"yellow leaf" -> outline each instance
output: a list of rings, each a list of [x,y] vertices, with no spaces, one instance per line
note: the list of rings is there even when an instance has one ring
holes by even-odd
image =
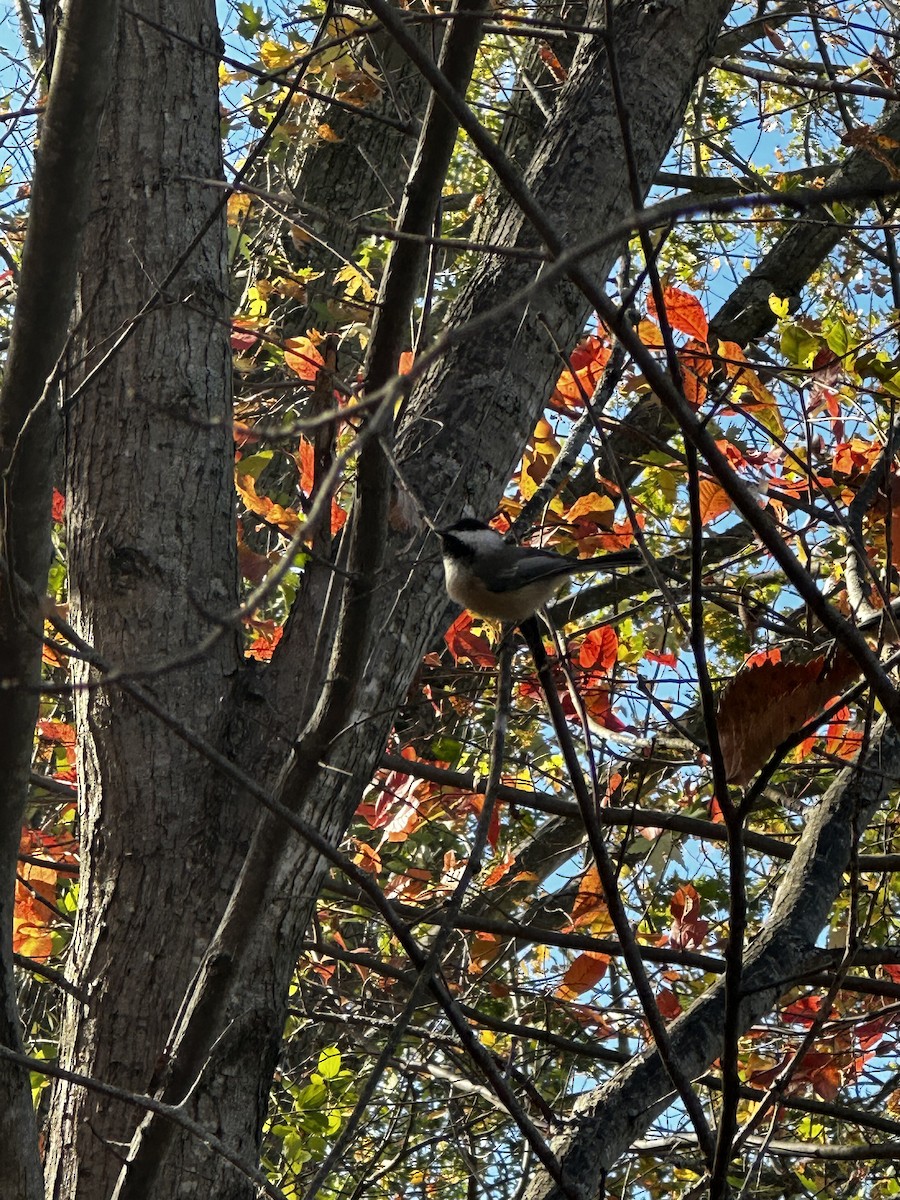
[[[259,55],[260,60],[267,70],[274,71],[280,70],[291,65],[296,57],[295,52],[288,47],[282,46],[271,40],[266,39],[260,47]]]
[[[241,193],[233,193],[228,197],[227,208],[227,223],[231,226],[238,226],[247,216],[251,206],[251,196]]]

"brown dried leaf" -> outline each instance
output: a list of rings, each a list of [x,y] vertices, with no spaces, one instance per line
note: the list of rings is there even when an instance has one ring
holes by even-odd
[[[782,742],[813,719],[826,703],[859,675],[859,668],[849,654],[839,651],[834,657],[820,656],[806,663],[767,660],[743,670],[723,692],[719,703],[718,724],[719,738],[728,781],[744,787]]]

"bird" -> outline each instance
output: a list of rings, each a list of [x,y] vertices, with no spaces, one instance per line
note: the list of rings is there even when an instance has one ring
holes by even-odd
[[[516,624],[523,623],[553,598],[565,578],[573,574],[606,570],[619,566],[636,565],[643,560],[638,550],[623,550],[588,559],[569,558],[547,549],[519,546],[505,541],[501,534],[480,520],[466,517],[452,525],[436,531],[441,541],[446,590],[451,598],[476,615]]]

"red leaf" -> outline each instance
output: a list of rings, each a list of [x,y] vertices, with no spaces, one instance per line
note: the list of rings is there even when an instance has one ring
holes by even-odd
[[[645,660],[672,667],[677,667],[677,659],[675,655],[669,652],[659,652],[648,650],[642,654]]]
[[[656,1000],[661,1016],[667,1021],[676,1019],[682,1012],[681,1004],[677,996],[671,989],[663,988],[657,993]]]
[[[241,327],[240,323],[235,322],[232,327],[232,331],[230,337],[230,343],[233,350],[240,355],[246,354],[250,350],[257,344],[260,339],[258,334],[248,329]]]
[[[700,897],[693,885],[689,884],[677,890],[670,904],[670,911],[674,919],[668,942],[674,947],[682,949],[695,949],[701,945],[709,929],[709,921],[699,920],[700,904]]]
[[[588,633],[579,647],[578,656],[579,665],[588,670],[597,669],[608,671],[616,664],[619,641],[615,629],[610,626],[601,626]]]
[[[471,632],[472,615],[464,611],[453,623],[444,635],[445,642],[456,664],[464,660],[478,666],[493,667],[496,661],[495,656],[487,639],[482,635]]]
[[[705,343],[708,335],[708,319],[701,304],[695,297],[680,289],[673,287],[665,287],[663,294],[666,316],[671,327]],[[648,305],[648,310],[653,316],[658,318],[655,302],[651,295]]]

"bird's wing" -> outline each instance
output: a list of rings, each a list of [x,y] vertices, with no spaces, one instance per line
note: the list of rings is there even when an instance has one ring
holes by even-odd
[[[535,548],[522,547],[516,560],[493,574],[491,587],[491,591],[507,591],[516,590],[538,581],[564,576],[580,569],[579,564],[560,555]]]

